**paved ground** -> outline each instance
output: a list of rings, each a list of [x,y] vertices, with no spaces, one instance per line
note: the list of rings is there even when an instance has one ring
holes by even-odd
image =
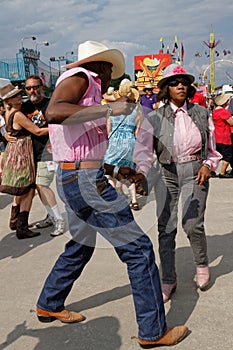
[[[39,323],[35,314],[35,305],[44,280],[69,237],[68,233],[55,239],[49,236],[50,229],[43,229],[40,236],[30,240],[18,240],[8,227],[8,222],[12,197],[7,195],[0,194],[0,239],[0,278],[1,284],[0,303],[1,307],[0,320],[0,349],[15,350],[77,350],[131,350],[139,348],[135,339],[131,339],[137,332],[131,292],[125,266],[118,259],[113,249],[101,240],[98,241],[98,246],[92,259],[79,280],[75,285],[67,301],[67,307],[81,312],[86,315],[87,319],[84,323],[69,325],[62,324],[58,321],[48,324]],[[195,270],[188,242],[180,226],[177,239],[177,254],[178,288],[171,301],[166,304],[166,312],[169,325],[186,324],[191,330],[191,334],[181,343],[175,346],[176,349],[189,350],[203,349],[208,350],[233,350],[233,344],[233,282],[233,211],[232,207],[233,189],[233,180],[212,178],[206,216],[206,225],[208,240],[211,274],[212,278],[210,288],[204,292],[197,291],[193,279]],[[138,221],[148,233],[154,243],[154,247],[157,257],[157,239],[156,224],[154,215],[155,205],[153,194],[151,194],[142,210],[135,215]],[[45,216],[45,211],[36,195],[30,217],[31,223]]]

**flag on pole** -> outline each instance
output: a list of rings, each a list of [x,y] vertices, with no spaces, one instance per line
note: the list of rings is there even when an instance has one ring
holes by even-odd
[[[164,42],[163,37],[161,37],[160,40],[161,46],[160,53],[163,53],[164,44],[163,40]]]
[[[172,51],[173,54],[175,54],[177,49],[178,49],[178,40],[176,35],[174,38],[174,47]]]
[[[184,59],[184,46],[182,41],[181,43],[181,60],[183,63]]]

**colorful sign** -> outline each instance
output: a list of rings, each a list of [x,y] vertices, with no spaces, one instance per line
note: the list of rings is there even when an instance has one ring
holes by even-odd
[[[157,85],[158,81],[162,78],[162,73],[164,68],[171,64],[171,55],[169,54],[164,54],[160,53],[162,54],[155,54],[139,56],[134,56],[134,67],[135,79],[135,83],[139,89],[140,90],[142,90],[146,84],[150,84],[154,86],[154,91],[158,90]]]

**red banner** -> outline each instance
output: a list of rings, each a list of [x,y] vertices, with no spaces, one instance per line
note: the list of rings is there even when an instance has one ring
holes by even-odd
[[[162,73],[164,68],[171,64],[171,55],[169,54],[164,54],[160,53],[162,54],[155,54],[139,56],[134,56],[134,65],[135,83],[140,90],[143,89],[146,84],[151,84],[154,86],[155,92],[157,89],[158,91],[157,86],[158,81],[162,78]]]

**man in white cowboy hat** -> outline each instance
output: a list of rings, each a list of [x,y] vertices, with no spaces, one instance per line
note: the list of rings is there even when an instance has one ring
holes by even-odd
[[[157,208],[159,239],[159,251],[162,270],[162,289],[164,302],[168,301],[177,286],[177,280],[175,258],[175,252],[178,217],[178,208],[179,198],[182,197],[182,226],[189,240],[193,253],[196,270],[195,280],[197,287],[201,290],[205,290],[209,284],[210,276],[208,264],[207,245],[204,224],[204,219],[209,186],[210,170],[215,171],[222,156],[216,151],[213,127],[207,109],[197,104],[191,104],[188,99],[193,96],[195,90],[193,86],[194,76],[186,72],[185,68],[177,64],[172,64],[164,69],[163,77],[158,83],[159,88],[158,99],[164,102],[163,106],[149,114],[142,124],[135,148],[135,160],[139,155],[144,167],[153,149],[157,157],[161,176],[159,184],[155,185]],[[148,152],[145,147],[143,154],[140,144],[144,144],[143,139],[148,143]],[[132,176],[133,181],[141,181],[138,174]],[[140,172],[140,160],[135,169]],[[151,128],[151,139],[148,133]]]
[[[106,116],[111,115],[127,114],[131,108],[125,97],[121,99],[121,103],[114,102],[106,105],[101,105],[102,94],[106,92],[112,77],[116,78],[122,76],[125,70],[125,64],[123,54],[115,49],[110,49],[100,42],[87,41],[79,45],[79,61],[68,65],[69,70],[63,73],[59,78],[47,109],[46,116],[50,125],[50,138],[52,145],[54,160],[58,162],[57,183],[58,192],[67,209],[69,228],[72,238],[66,245],[65,251],[59,257],[47,279],[40,295],[37,305],[37,317],[42,322],[50,322],[56,319],[68,323],[83,321],[86,317],[76,312],[69,311],[63,306],[73,284],[80,275],[84,267],[91,258],[95,248],[97,231],[113,245],[120,259],[127,264],[134,300],[139,330],[138,342],[143,346],[171,345],[176,343],[185,337],[188,331],[187,327],[181,326],[168,329],[166,323],[158,270],[155,261],[152,244],[149,239],[136,224],[126,199],[108,184],[102,164],[107,145]],[[115,169],[111,165],[105,172],[117,176],[118,172],[124,175],[124,169]]]

